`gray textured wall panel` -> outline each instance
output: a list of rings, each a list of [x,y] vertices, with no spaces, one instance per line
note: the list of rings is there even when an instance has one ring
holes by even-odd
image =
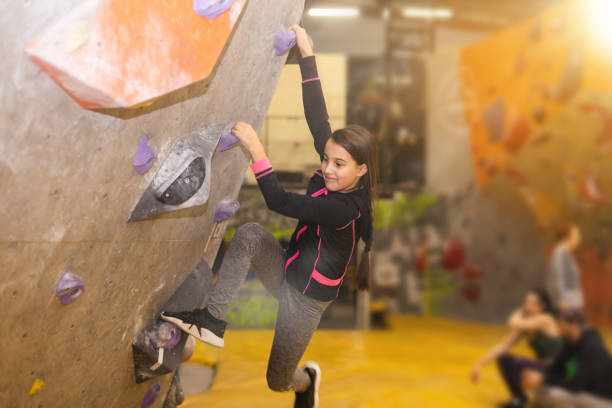
[[[219,242],[214,240],[205,255],[202,248],[212,229],[214,207],[222,198],[237,196],[248,161],[239,147],[213,156],[209,204],[129,224],[125,220],[174,144],[181,137],[215,123],[245,120],[260,129],[285,60],[273,54],[273,35],[278,28],[300,21],[304,0],[250,0],[245,13],[206,90],[195,85],[172,94],[160,106],[128,120],[83,110],[27,58],[23,49],[47,26],[80,3],[76,0],[48,1],[4,2],[0,14],[1,51],[0,68],[0,187],[4,193],[0,210],[0,309],[5,313],[0,326],[1,369],[0,384],[0,406],[23,407],[137,407],[151,382],[135,385],[130,344],[204,255],[211,263]],[[66,268],[81,276],[87,286],[85,293],[71,304],[63,307],[54,296],[55,285]],[[138,176],[131,163],[139,137],[147,133],[159,158],[146,175]],[[27,393],[36,377],[46,382],[44,388],[32,398]],[[171,378],[161,378],[164,393]],[[161,406],[162,397],[153,406]]]

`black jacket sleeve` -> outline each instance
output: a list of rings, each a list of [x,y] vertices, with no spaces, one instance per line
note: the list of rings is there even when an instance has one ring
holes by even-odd
[[[342,194],[330,193],[326,196],[314,197],[307,195],[286,192],[280,184],[272,168],[266,158],[266,165],[257,167],[255,175],[267,206],[271,210],[286,216],[298,219],[310,223],[315,223],[338,228],[343,226],[359,215],[359,210],[348,197]]]
[[[316,65],[316,61],[314,56],[299,59],[299,63],[302,76],[302,82],[303,102],[306,119],[311,133],[314,139],[315,149],[322,159],[326,142],[327,142],[331,135],[331,128],[329,122],[329,118]]]

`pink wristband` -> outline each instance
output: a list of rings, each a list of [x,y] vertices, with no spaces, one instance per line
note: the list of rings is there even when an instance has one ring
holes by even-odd
[[[265,158],[260,160],[252,164],[251,163],[251,168],[254,173],[259,173],[270,168],[271,168],[271,164],[268,158],[267,157]]]

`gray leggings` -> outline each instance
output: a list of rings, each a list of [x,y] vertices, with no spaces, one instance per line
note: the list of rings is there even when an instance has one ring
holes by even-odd
[[[270,388],[275,391],[288,391],[292,390],[303,391],[310,385],[310,378],[304,370],[297,367],[313,334],[317,328],[322,314],[331,302],[321,302],[305,296],[285,281],[284,276],[285,251],[271,233],[257,223],[246,223],[238,229],[225,254],[216,283],[212,290],[206,307],[215,318],[223,319],[247,274],[250,263],[265,287],[279,302],[279,306],[273,343],[269,359],[267,373],[267,381]]]

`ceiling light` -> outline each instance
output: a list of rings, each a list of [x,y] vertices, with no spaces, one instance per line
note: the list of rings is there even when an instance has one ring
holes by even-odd
[[[416,18],[439,19],[449,19],[453,17],[453,10],[448,8],[437,8],[415,7],[407,7],[402,10],[403,16],[409,18]]]
[[[311,8],[307,11],[309,16],[318,17],[357,17],[361,14],[358,8]]]

